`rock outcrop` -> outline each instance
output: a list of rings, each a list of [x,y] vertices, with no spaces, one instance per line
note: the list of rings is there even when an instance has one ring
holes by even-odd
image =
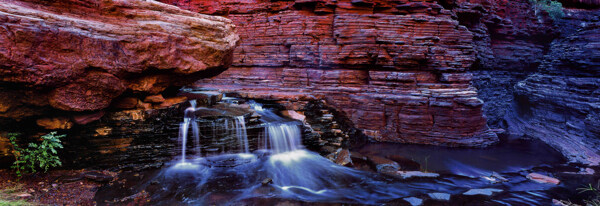
[[[26,0],[21,1],[3,0],[0,3],[0,117],[20,120],[28,117],[51,116],[59,111],[70,111],[62,114],[76,115],[82,112],[95,112],[108,108],[114,103],[129,99],[130,105],[141,107],[145,96],[159,94],[171,87],[181,86],[204,77],[212,76],[224,70],[231,64],[233,51],[240,37],[235,33],[235,26],[228,19],[189,12],[176,7],[154,1],[132,0],[128,1],[110,0],[68,0],[60,1]]]
[[[515,87],[516,91],[515,95],[516,109],[508,115],[510,132],[520,132],[543,140],[559,150],[572,161],[595,165],[600,164],[600,117],[600,11],[568,11],[564,20],[560,23],[562,30],[562,35],[552,43],[550,49],[538,71],[528,76],[525,80],[518,82]]]
[[[513,87],[519,81],[524,79],[530,73],[536,71],[541,63],[550,43],[558,34],[553,28],[553,22],[546,12],[540,10],[536,10],[529,0],[500,1],[492,0],[482,0],[480,1],[456,1],[455,11],[461,24],[466,26],[475,35],[473,40],[477,54],[477,61],[470,70],[473,75],[473,82],[478,91],[478,95],[485,103],[483,107],[484,112],[488,119],[488,125],[493,128],[505,128],[504,115],[513,108]]]
[[[257,0],[251,1],[229,0],[224,1],[176,0],[163,0],[168,3],[196,12],[219,15],[232,19],[238,27],[242,42],[234,54],[234,62],[231,69],[216,77],[198,82],[197,86],[219,88],[225,91],[237,92],[248,97],[280,100],[291,109],[301,109],[308,101],[324,99],[330,105],[344,113],[356,126],[373,139],[383,141],[430,144],[453,146],[485,146],[497,141],[496,135],[489,130],[481,108],[483,104],[471,83],[472,75],[466,71],[476,62],[476,54],[473,44],[473,33],[458,22],[456,14],[437,1],[359,1],[341,0],[277,1]]]

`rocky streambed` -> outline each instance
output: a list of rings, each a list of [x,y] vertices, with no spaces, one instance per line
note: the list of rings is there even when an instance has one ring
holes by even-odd
[[[113,205],[130,204],[222,205],[307,204],[337,205],[341,204],[444,205],[548,205],[557,200],[569,200],[580,204],[589,194],[580,194],[575,190],[599,179],[598,168],[569,163],[561,154],[540,141],[501,135],[500,143],[486,148],[451,148],[435,146],[369,142],[341,113],[319,102],[313,102],[303,109],[289,110],[274,101],[237,98],[235,93],[223,94],[213,89],[183,89],[180,95],[195,100],[194,114],[199,133],[198,153],[192,135],[194,129],[188,128],[190,138],[185,149],[188,154],[185,167],[181,166],[181,123],[191,105],[188,100],[164,109],[119,111],[106,115],[96,122],[69,131],[66,147],[62,155],[67,168],[88,168],[79,172],[53,173],[49,176],[30,177],[32,191],[24,191],[33,200],[53,194],[68,194],[80,187],[63,187],[75,183],[85,186],[89,192],[80,195],[79,199],[67,198],[54,200],[51,204],[73,201],[83,204]],[[283,138],[284,145],[295,144],[284,151],[274,150],[271,138]],[[290,122],[291,127],[272,127],[276,122]],[[243,124],[243,131],[248,143],[240,143],[241,128],[238,124]],[[33,188],[37,180],[43,183]]]

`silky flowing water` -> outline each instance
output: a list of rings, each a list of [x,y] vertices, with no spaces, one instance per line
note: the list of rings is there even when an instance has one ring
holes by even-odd
[[[197,109],[193,103],[191,107],[186,110],[184,120],[181,124],[179,139],[181,146],[180,156],[160,170],[150,170],[122,177],[128,181],[118,186],[106,187],[98,192],[97,201],[104,203],[126,198],[135,199],[142,191],[155,205],[261,205],[267,203],[286,201],[329,203],[377,204],[390,203],[408,197],[422,197],[430,193],[447,193],[458,197],[467,198],[459,195],[473,188],[495,188],[504,190],[499,195],[475,201],[487,205],[549,205],[552,198],[559,198],[566,195],[563,187],[532,182],[524,178],[529,171],[546,172],[553,167],[565,163],[560,155],[541,143],[521,140],[507,140],[500,145],[484,149],[463,149],[381,143],[371,143],[357,150],[362,153],[381,156],[398,155],[417,161],[426,171],[441,173],[441,178],[430,179],[426,178],[403,180],[370,172],[337,165],[316,153],[306,150],[301,143],[301,123],[284,118],[256,103],[250,104],[255,111],[260,114],[265,130],[258,150],[249,151],[248,138],[243,117],[236,117],[226,122],[224,128],[234,130],[240,150],[227,154],[202,156],[198,145],[202,144],[198,137],[202,132],[197,127],[193,113]],[[493,183],[487,178],[493,174],[498,174],[507,178],[509,182]],[[189,147],[188,130],[192,131],[192,142],[195,146]]]

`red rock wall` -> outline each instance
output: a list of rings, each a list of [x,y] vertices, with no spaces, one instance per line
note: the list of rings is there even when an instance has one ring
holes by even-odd
[[[218,88],[238,92],[251,97],[277,99],[298,110],[307,99],[325,99],[327,103],[342,111],[360,128],[376,140],[456,146],[481,146],[493,143],[498,139],[488,128],[482,110],[483,102],[477,98],[477,92],[471,85],[472,75],[466,71],[476,60],[472,33],[459,23],[455,14],[435,1],[427,1],[327,0],[270,1],[264,0],[188,1],[174,0],[164,0],[164,2],[201,13],[222,15],[232,20],[237,25],[242,44],[235,50],[233,66],[229,70],[214,78],[197,82],[198,86]]]

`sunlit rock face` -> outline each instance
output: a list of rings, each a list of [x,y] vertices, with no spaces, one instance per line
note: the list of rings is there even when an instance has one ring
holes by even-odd
[[[0,117],[19,119],[37,115],[45,115],[58,110],[78,112],[96,111],[111,107],[114,98],[132,96],[143,100],[146,95],[159,94],[169,87],[180,86],[218,73],[226,69],[231,63],[233,50],[239,39],[235,31],[235,27],[229,19],[198,14],[153,1],[131,0],[126,1],[76,0],[50,1],[37,0],[25,1],[0,1]],[[130,101],[134,106],[139,105],[136,101]]]
[[[197,82],[198,86],[219,88],[238,92],[250,97],[276,99],[293,109],[301,108],[310,99],[324,99],[330,105],[341,111],[358,127],[375,140],[455,146],[486,146],[498,139],[488,128],[481,108],[483,104],[471,83],[472,75],[467,72],[477,58],[473,45],[473,34],[460,24],[453,12],[436,1],[328,1],[324,0],[306,1],[268,1],[264,0],[244,1],[237,0],[217,1],[194,1],[165,0],[163,1],[195,12],[219,15],[232,19],[237,26],[242,40],[240,46],[235,50],[232,68],[217,77]]]

